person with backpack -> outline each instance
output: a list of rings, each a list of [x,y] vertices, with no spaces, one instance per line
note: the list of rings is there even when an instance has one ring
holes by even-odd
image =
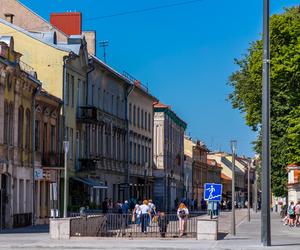
[[[188,209],[184,203],[180,203],[180,204],[177,211],[177,216],[179,220],[179,237],[181,237],[185,234],[185,230],[187,223],[187,219],[189,214],[189,210]]]
[[[294,222],[296,217],[295,212],[295,208],[294,203],[295,202],[291,201],[290,206],[288,208],[289,221],[289,225],[290,227],[294,226]]]
[[[300,223],[300,201],[298,201],[295,207],[295,214],[296,218],[295,222],[295,226],[298,226]]]

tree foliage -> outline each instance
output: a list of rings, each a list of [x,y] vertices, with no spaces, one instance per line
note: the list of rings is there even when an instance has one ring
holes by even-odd
[[[287,178],[286,168],[287,164],[295,162],[300,163],[300,7],[286,8],[284,13],[273,15],[270,21],[271,78],[271,154],[272,158],[271,162],[272,172],[272,190],[275,195],[282,196],[286,194]],[[233,87],[233,92],[227,97],[232,104],[233,108],[238,109],[245,115],[246,124],[251,127],[253,131],[258,131],[259,136],[255,142],[255,149],[259,154],[261,151],[261,120],[262,90],[262,39],[251,43],[247,53],[240,59],[236,59],[235,62],[240,68],[229,77],[229,85]]]

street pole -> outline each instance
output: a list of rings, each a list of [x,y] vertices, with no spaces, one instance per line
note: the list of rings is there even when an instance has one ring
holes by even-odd
[[[68,200],[68,168],[67,163],[68,159],[67,159],[69,147],[69,141],[65,141],[63,142],[64,150],[64,210],[63,217],[66,218],[67,218],[67,214]]]
[[[237,144],[236,140],[232,140],[231,142],[232,158],[232,208],[231,225],[231,234],[235,236],[236,235],[236,231],[235,214],[235,163],[236,145]]]
[[[250,172],[251,162],[248,161],[248,174],[247,181],[248,181],[247,185],[248,201],[247,209],[248,211],[248,222],[250,222]]]
[[[263,21],[263,61],[262,84],[262,201],[261,224],[261,239],[263,246],[271,246],[271,238],[270,215],[270,150],[270,45],[269,22],[270,4],[270,0],[264,0]]]

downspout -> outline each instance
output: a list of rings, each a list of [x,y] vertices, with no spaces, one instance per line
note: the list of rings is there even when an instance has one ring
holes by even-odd
[[[129,128],[128,109],[128,101],[129,97],[133,90],[134,90],[135,86],[134,84],[130,84],[129,88],[126,90],[125,103],[125,114],[126,128],[127,134],[126,132],[127,149],[126,153],[127,157],[126,164],[127,165],[126,170],[126,182],[128,185],[126,191],[127,189],[127,199],[131,198],[130,197],[130,167],[129,163],[130,159],[130,133]]]
[[[35,202],[36,197],[35,182],[35,125],[36,113],[35,109],[36,103],[36,96],[40,93],[41,89],[41,85],[38,85],[35,89],[33,93],[32,104],[32,125],[31,123],[32,131],[32,136],[31,140],[32,140],[31,146],[32,158],[31,156],[32,164],[32,226],[35,226],[35,221],[36,211],[35,206],[36,200]]]
[[[63,117],[61,125],[61,133],[63,133],[63,135],[64,141],[68,141],[68,138],[66,124],[66,86],[67,74],[67,70],[66,66],[69,61],[74,58],[74,55],[75,54],[71,53],[63,59],[64,64],[63,65]],[[68,173],[67,173],[68,168],[67,164],[68,160],[66,159],[67,154],[65,151],[64,156],[64,196],[63,213],[65,218],[67,216],[68,198]]]
[[[85,106],[88,106],[89,88],[89,78],[88,78],[90,73],[94,71],[95,68],[94,63],[92,63],[90,64],[91,68],[87,71],[86,78],[86,102]],[[85,124],[86,128],[85,139],[86,144],[85,145],[85,156],[88,157],[88,147],[89,143],[88,140],[89,136],[88,138],[87,128],[87,124]],[[93,107],[93,102],[92,105]],[[93,96],[93,93],[92,94]]]

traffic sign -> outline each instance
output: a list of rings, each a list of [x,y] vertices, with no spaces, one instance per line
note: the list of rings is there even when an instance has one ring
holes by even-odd
[[[211,201],[220,201],[222,197],[222,184],[206,183],[204,185],[204,200]]]

